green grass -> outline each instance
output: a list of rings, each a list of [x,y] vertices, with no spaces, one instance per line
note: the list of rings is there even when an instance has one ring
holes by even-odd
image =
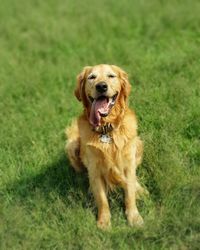
[[[143,1],[106,1],[78,0],[20,1],[8,0],[0,5],[0,188],[0,249],[157,249],[199,249],[200,243],[200,85],[200,4],[199,0]],[[105,232],[98,230],[95,223],[96,210],[92,196],[89,192],[87,175],[76,175],[70,167],[64,153],[64,130],[71,120],[81,112],[81,106],[73,96],[76,76],[84,66],[101,63],[115,64],[125,69],[129,74],[131,83],[133,87],[130,99],[130,106],[135,109],[138,117],[140,134],[145,143],[144,160],[138,172],[141,182],[150,190],[150,197],[138,202],[139,209],[145,220],[145,228],[138,230],[128,226],[124,215],[123,193],[119,190],[110,196],[110,202],[112,214],[112,230]]]

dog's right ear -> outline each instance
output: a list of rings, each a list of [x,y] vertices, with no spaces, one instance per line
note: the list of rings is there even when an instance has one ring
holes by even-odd
[[[85,81],[89,71],[92,68],[89,66],[85,67],[84,67],[83,71],[77,76],[77,83],[76,88],[74,92],[74,93],[76,97],[79,101],[84,101],[85,97],[85,90],[84,92]]]

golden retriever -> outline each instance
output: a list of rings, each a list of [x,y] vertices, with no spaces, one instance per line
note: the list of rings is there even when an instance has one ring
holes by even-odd
[[[66,152],[72,165],[76,171],[80,171],[86,168],[88,172],[90,186],[98,208],[98,215],[97,226],[104,229],[110,226],[110,220],[111,216],[107,196],[107,191],[118,185],[124,189],[125,193],[125,203],[127,219],[130,225],[143,225],[143,220],[137,209],[136,202],[136,195],[144,191],[137,180],[136,173],[136,168],[141,162],[143,150],[143,143],[137,135],[137,122],[135,114],[127,105],[127,101],[131,88],[127,74],[117,66],[102,64],[91,67],[89,66],[84,68],[77,78],[77,85],[75,91],[75,95],[78,100],[82,102],[84,109],[83,114],[66,129],[67,140],[66,147]]]

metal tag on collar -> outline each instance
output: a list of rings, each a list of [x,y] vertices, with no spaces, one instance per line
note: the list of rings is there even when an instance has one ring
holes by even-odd
[[[113,140],[111,136],[107,134],[101,134],[100,137],[100,141],[103,143],[110,143],[108,144],[112,143]]]

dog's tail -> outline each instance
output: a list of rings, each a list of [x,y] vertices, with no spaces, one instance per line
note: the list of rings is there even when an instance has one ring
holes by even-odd
[[[71,126],[66,128],[65,133],[67,139],[65,147],[65,152],[66,152],[72,166],[77,172],[81,172],[84,168],[82,161],[81,163],[80,154],[80,139],[78,127],[77,121],[76,120],[72,122]]]

